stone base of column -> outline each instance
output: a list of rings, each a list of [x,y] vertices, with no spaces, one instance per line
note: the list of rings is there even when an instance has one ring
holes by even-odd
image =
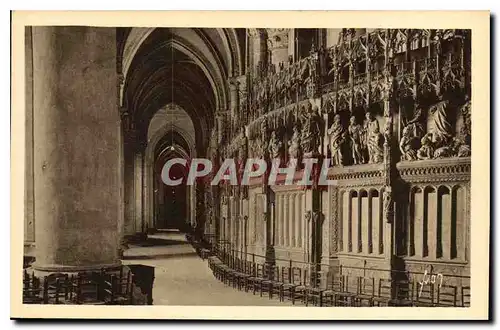
[[[99,264],[87,266],[78,266],[56,265],[58,264],[50,265],[38,265],[35,261],[28,270],[32,270],[35,276],[45,276],[56,273],[68,274],[72,274],[82,272],[88,272],[105,270],[109,272],[119,271],[122,266],[121,260],[115,263],[107,264]]]

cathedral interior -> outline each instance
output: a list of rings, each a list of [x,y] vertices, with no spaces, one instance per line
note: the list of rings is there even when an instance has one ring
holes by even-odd
[[[25,261],[23,297],[26,303],[158,304],[186,282],[203,296],[203,280],[183,268],[193,261],[219,287],[212,297],[239,300],[247,304],[298,304],[328,306],[468,306],[470,298],[471,30],[385,29],[310,29],[42,27],[26,27],[26,155],[24,241]],[[274,185],[267,185],[268,173],[252,179],[248,186],[196,181],[194,185],[186,185],[187,166],[173,165],[169,174],[183,183],[177,186],[164,185],[160,174],[167,160],[205,158],[218,165],[225,159],[279,159],[285,164],[298,159],[297,176],[305,170],[300,165],[304,159],[330,159],[327,175],[335,185],[285,185],[281,176]],[[193,249],[196,259],[173,258],[158,269],[159,256],[146,259],[159,243],[161,249],[174,248],[176,241],[181,249]],[[164,275],[178,272],[185,278],[174,285]]]

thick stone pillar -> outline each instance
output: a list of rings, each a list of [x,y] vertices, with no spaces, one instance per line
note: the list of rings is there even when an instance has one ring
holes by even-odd
[[[120,120],[117,101],[116,46],[116,30],[111,28],[77,27],[33,27],[34,109],[34,159],[36,234],[36,260],[32,268],[44,272],[77,271],[119,266],[118,249],[119,243],[120,189],[119,176]]]
[[[24,236],[25,254],[31,254],[35,239],[34,195],[34,175],[33,160],[34,156],[33,139],[33,131],[34,127],[33,118],[33,71],[32,32],[31,27],[26,27],[25,31],[26,46],[25,57],[26,71],[25,75],[26,79],[26,99],[25,104],[26,108],[25,113],[26,118],[25,125],[26,128],[25,133],[25,209]]]

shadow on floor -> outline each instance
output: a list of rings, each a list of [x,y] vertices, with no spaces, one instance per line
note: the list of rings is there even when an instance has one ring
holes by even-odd
[[[182,245],[190,244],[189,243],[183,240],[174,240],[170,239],[156,238],[148,237],[146,240],[134,242],[132,244],[139,247],[163,246]]]
[[[199,258],[198,254],[194,251],[192,252],[168,253],[152,254],[145,254],[141,255],[141,254],[126,255],[121,258],[123,260],[143,260],[164,259],[172,258],[185,257],[194,257]]]

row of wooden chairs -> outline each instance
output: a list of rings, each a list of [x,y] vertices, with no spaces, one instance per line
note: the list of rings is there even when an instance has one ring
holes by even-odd
[[[290,300],[294,304],[299,301],[307,306],[311,304],[317,306],[418,306],[422,307],[433,306],[466,307],[470,305],[470,286],[463,286],[439,285],[430,283],[421,287],[418,282],[405,280],[397,280],[349,275],[336,274],[332,271],[324,271],[307,268],[283,266],[280,267],[264,263],[260,264],[255,262],[237,259],[229,259],[230,265],[222,261],[218,256],[210,256],[209,261],[209,266],[215,277],[227,285],[247,292],[258,293],[262,296],[266,293],[270,299],[277,296],[280,301]]]
[[[133,303],[133,274],[129,271],[125,271],[122,267],[119,273],[112,273],[102,270],[99,272],[82,272],[72,275],[60,273],[52,274],[46,276],[41,279],[33,274],[28,273],[25,269],[23,276],[23,303],[30,304],[88,304],[97,305],[101,304],[112,305],[127,305]]]

